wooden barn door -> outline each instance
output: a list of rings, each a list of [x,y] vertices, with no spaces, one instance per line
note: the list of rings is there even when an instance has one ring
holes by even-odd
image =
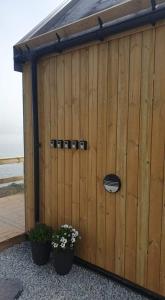
[[[38,66],[39,81],[40,138],[41,144],[40,157],[41,213],[43,221],[55,227],[68,222],[80,230],[82,238],[76,253],[83,259],[156,292],[165,295],[165,215],[163,211],[165,203],[164,186],[165,96],[165,71],[164,64],[165,42],[165,27],[163,26],[116,39],[111,41],[43,59]],[[88,140],[88,151],[55,149],[50,148],[50,139]],[[117,174],[121,178],[122,186],[120,192],[114,194],[108,193],[104,190],[103,181],[104,176],[111,173]]]

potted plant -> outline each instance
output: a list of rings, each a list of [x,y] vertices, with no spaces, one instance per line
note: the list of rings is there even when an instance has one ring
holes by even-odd
[[[40,224],[39,222],[33,229],[31,229],[28,235],[31,242],[31,249],[33,262],[38,265],[43,265],[47,263],[48,261],[50,256],[51,246],[52,228],[51,227],[44,224]]]
[[[68,274],[72,267],[74,255],[74,252],[75,244],[80,237],[79,236],[79,232],[70,225],[65,224],[60,227],[57,231],[53,232],[52,237],[53,256],[54,258],[54,266],[56,271],[59,275],[63,275]]]

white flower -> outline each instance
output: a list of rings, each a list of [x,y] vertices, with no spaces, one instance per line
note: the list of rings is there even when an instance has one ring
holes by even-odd
[[[79,233],[78,231],[74,231],[76,232],[72,232],[72,237],[76,237],[74,238],[78,237]]]
[[[66,243],[68,241],[63,237],[59,240],[63,243]]]
[[[74,238],[72,238],[71,241],[73,243],[75,243],[76,239]]]
[[[60,227],[62,228],[66,228],[70,227],[66,224],[65,224]]]
[[[70,225],[67,227],[70,229],[72,229],[72,226]]]
[[[65,244],[63,243],[61,243],[61,248],[65,248]]]
[[[58,246],[58,244],[54,242],[52,242],[52,246],[55,248],[59,247]]]

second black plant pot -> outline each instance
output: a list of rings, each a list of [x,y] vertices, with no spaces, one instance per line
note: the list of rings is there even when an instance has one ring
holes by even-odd
[[[56,272],[60,275],[65,275],[69,273],[72,267],[73,263],[74,254],[74,250],[70,249],[64,249],[66,250],[60,249],[61,250],[57,249],[59,250],[54,250],[53,255],[53,262]]]
[[[46,264],[49,260],[51,248],[51,243],[49,242],[31,242],[31,249],[33,262],[38,265],[42,265]]]

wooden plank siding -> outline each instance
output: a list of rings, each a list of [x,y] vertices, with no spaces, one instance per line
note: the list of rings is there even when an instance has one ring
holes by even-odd
[[[107,175],[110,172],[116,173],[116,162],[117,154],[116,156],[117,148],[117,127],[118,105],[118,83],[119,61],[119,40],[115,40],[109,43],[108,56],[108,87],[107,110],[107,131],[106,135],[107,143],[107,153],[106,172]],[[106,242],[105,240],[106,246],[106,250],[105,257],[106,261],[105,265],[106,269],[115,272],[115,243],[116,237],[115,239],[116,233],[116,194],[110,193],[106,193]]]
[[[33,227],[35,222],[34,203],[34,170],[33,157],[34,153],[33,144],[33,128],[32,105],[32,99],[31,76],[31,67],[29,63],[28,63],[24,65],[23,76],[23,108],[24,130],[24,182],[25,204],[25,227],[27,231]]]
[[[50,141],[51,123],[50,116],[51,109],[50,84],[50,63],[49,59],[43,62],[43,66],[42,85],[42,92],[43,110],[44,134],[44,138],[43,143],[41,139],[41,141],[44,151],[44,170],[43,168],[44,176],[44,219],[46,224],[50,225],[52,224],[52,220],[51,193],[51,188],[50,186],[51,182],[49,176],[51,173],[50,149],[49,145]]]
[[[89,89],[88,84],[89,80],[88,75],[88,66],[89,68],[88,58],[89,56],[88,49],[82,49],[80,52],[80,107],[80,136],[79,134],[80,139],[83,139],[88,140],[88,121],[89,117],[88,112],[88,105],[89,107],[88,100],[88,91]],[[88,234],[88,178],[86,174],[87,174],[88,166],[88,152],[86,151],[81,151],[80,154],[80,197],[80,224],[81,232],[82,236],[87,236]],[[87,246],[83,243],[83,239],[80,244],[79,251],[81,257],[85,259],[87,257],[88,251]]]
[[[71,223],[81,231],[82,239],[75,253],[85,260],[142,286],[165,296],[165,212],[165,194],[164,190],[165,178],[165,91],[164,86],[165,70],[164,66],[165,40],[165,24],[131,34],[124,35],[110,41],[100,42],[65,52],[58,55],[42,58],[38,64],[39,122],[41,147],[40,152],[40,169],[42,212],[43,220],[55,228],[62,223]],[[72,150],[59,150],[50,148],[50,139],[63,139],[78,140],[83,139],[88,141],[88,151]],[[116,195],[105,192],[103,185],[104,176],[111,173],[117,174],[121,179],[121,189]],[[27,71],[24,76],[26,90],[27,103],[30,86]],[[31,223],[32,201],[27,215]],[[26,177],[30,183],[32,178]]]
[[[162,222],[161,239],[161,253],[160,270],[160,291],[162,295],[165,295],[165,267],[164,269],[165,263],[165,254],[164,256],[165,250],[165,183],[164,185],[163,198],[162,215]],[[164,179],[165,177],[165,158],[164,160]],[[164,151],[164,158],[165,156],[165,149]]]
[[[130,53],[130,37],[125,37],[119,40],[119,62],[118,85],[118,110],[117,133],[117,148],[116,153],[117,157],[116,166],[116,172],[118,176],[120,176],[125,183],[127,182],[127,146],[128,124],[128,109],[129,87],[129,83]],[[122,185],[120,193],[116,193],[116,222],[115,245],[115,273],[120,276],[124,277],[124,270],[125,248],[125,240],[126,218],[126,184],[123,184]]]
[[[155,47],[155,77],[154,86],[153,109],[152,132],[151,155],[151,173],[150,196],[149,219],[149,241],[148,250],[147,287],[156,291],[159,292],[160,288],[160,280],[159,276],[160,272],[161,254],[161,244],[162,224],[163,202],[163,194],[165,181],[164,174],[164,159],[165,155],[164,151],[165,147],[165,131],[163,127],[165,124],[165,95],[164,84],[165,72],[163,67],[162,62],[164,58],[165,48],[165,41],[164,37],[165,33],[165,27],[156,30]]]
[[[72,66],[72,60],[71,53],[68,53],[65,57],[65,62],[64,66],[65,70],[65,132],[65,136],[64,136],[66,140],[71,140],[72,136],[72,90],[71,86],[72,80],[71,82],[72,74],[71,75],[72,71],[71,64]],[[65,213],[64,215],[65,219],[65,223],[70,224],[72,223],[72,151],[65,151],[65,171],[64,175],[65,179],[65,187],[64,185],[65,193]]]
[[[140,98],[141,76],[141,61],[142,37],[141,33],[137,33],[130,38],[130,55],[129,96],[128,126],[127,137],[127,168],[126,205],[126,220],[125,255],[125,276],[127,279],[135,281],[136,275],[136,260],[137,226],[137,215],[138,193],[138,178],[139,156],[139,124],[140,120],[139,116],[140,110]]]
[[[105,193],[102,182],[105,173],[106,165],[106,134],[107,102],[107,75],[108,53],[108,44],[106,43],[100,46],[98,50],[98,99],[97,134],[97,186],[97,220],[96,218],[97,227],[96,238],[97,236],[96,253],[96,264],[104,269],[105,266],[105,235],[106,231],[105,214]]]
[[[60,140],[64,138],[65,128],[65,82],[64,61],[64,56],[62,55],[56,58],[57,65],[57,70],[56,76],[57,84],[56,86],[57,90],[57,110],[58,112],[57,121],[58,122],[57,127],[58,129],[57,134]],[[58,213],[57,217],[58,221],[58,225],[63,224],[65,221],[65,214],[64,216],[65,210],[65,192],[64,188],[65,184],[65,175],[64,177],[65,169],[65,160],[64,151],[62,148],[58,153],[57,166],[58,174],[57,178],[58,182],[57,190],[58,188]]]
[[[42,70],[44,66],[44,62],[38,64],[37,68],[38,90],[38,118],[39,128],[42,128],[42,132],[40,129],[39,132],[39,142],[41,146],[39,149],[39,154],[40,170],[40,195],[39,193],[40,199],[40,210],[39,214],[40,218],[40,221],[44,223],[45,221],[45,203],[44,198],[45,200],[44,191],[44,160],[44,148],[45,150],[44,143],[44,109],[43,90],[43,85],[41,84],[43,80],[43,73],[40,71]],[[42,145],[41,143],[42,140]]]
[[[88,231],[87,232],[87,260],[93,262],[91,263],[96,264],[96,252],[92,249],[96,249],[97,241],[96,233],[97,229],[97,188],[96,190],[97,182],[97,136],[96,129],[97,131],[98,109],[98,92],[97,88],[98,80],[98,63],[97,65],[98,57],[98,46],[94,46],[89,48],[89,90],[88,99],[89,103],[88,110],[89,117],[88,124],[88,141],[90,141],[90,150],[88,154],[88,195],[87,220]]]
[[[51,61],[50,59],[50,94],[51,110],[50,115],[51,113],[51,118],[50,135],[51,139],[54,139],[58,134],[58,121],[57,114],[58,108],[57,110],[58,105],[57,98],[57,80],[56,82],[57,74],[57,63],[56,59],[52,59]],[[51,207],[52,211],[51,216],[51,226],[56,227],[58,223],[58,203],[54,200],[57,198],[58,194],[58,183],[57,181],[58,177],[57,168],[56,166],[58,162],[58,153],[51,150],[50,154],[51,164],[51,180],[50,178],[51,186],[51,192],[50,196],[51,200]]]
[[[140,120],[139,150],[139,158],[138,191],[138,200],[137,223],[137,240],[136,279],[138,284],[146,286],[147,270],[148,236],[148,225],[149,211],[150,189],[150,179],[151,157],[151,143],[152,121],[153,80],[154,68],[154,43],[155,35],[154,30],[144,32],[142,36],[142,59],[141,82],[141,97]]]

